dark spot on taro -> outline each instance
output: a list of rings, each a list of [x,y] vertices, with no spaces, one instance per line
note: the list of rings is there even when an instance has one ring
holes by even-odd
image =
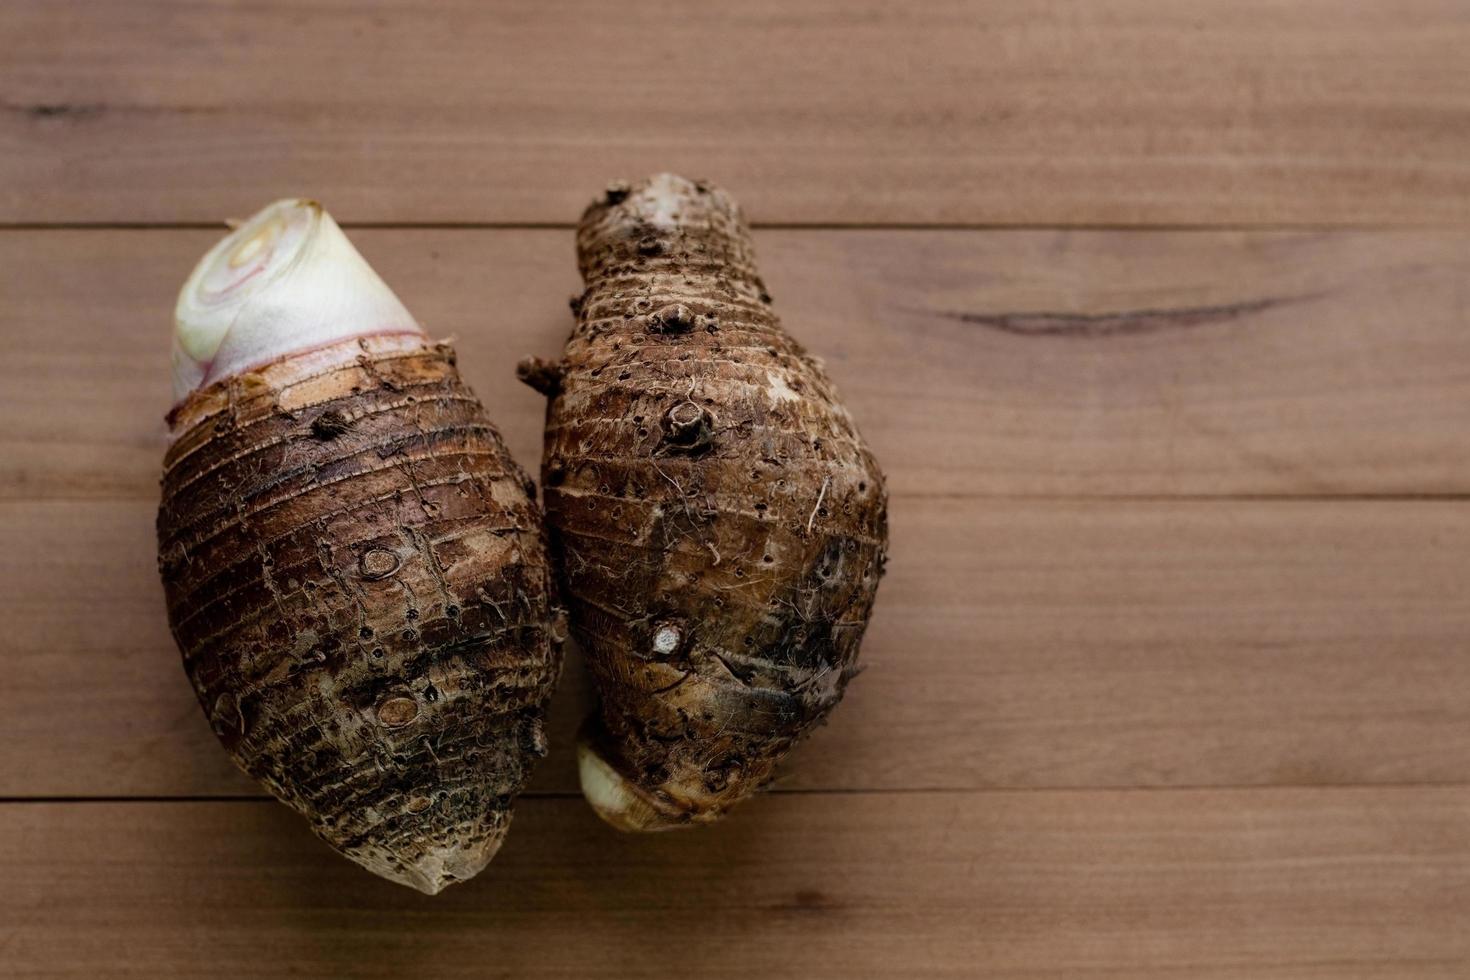
[[[457,605],[451,604],[446,607],[445,614],[451,619],[458,619],[461,614],[461,608]]]
[[[406,612],[406,617],[410,620],[415,620],[420,616],[419,611],[415,608],[409,608]]]
[[[380,647],[375,647],[371,652],[372,659],[383,659],[385,655],[384,649]]]
[[[747,635],[743,638],[743,642],[744,646],[749,647],[753,647],[755,642],[752,636]]]
[[[433,684],[429,684],[423,691],[423,695],[426,701],[431,704],[437,702],[441,694]]]
[[[625,200],[631,192],[631,186],[625,181],[617,180],[609,183],[604,192],[604,203],[609,206],[614,206]]]
[[[623,381],[628,380],[631,376],[630,372],[623,372],[618,375],[618,380]]]
[[[372,638],[374,634],[374,630],[368,626],[362,626],[359,631],[359,635],[361,639],[366,640]]]
[[[762,561],[768,564],[774,562],[774,556],[767,554],[763,556]]]
[[[412,628],[407,628],[401,634],[401,638],[407,642],[412,642],[418,639],[418,632]]]
[[[857,488],[859,492],[865,492],[867,488],[866,482],[860,482]]]
[[[659,254],[662,250],[662,244],[658,239],[650,236],[640,240],[637,245],[637,249],[640,255],[650,257]]]

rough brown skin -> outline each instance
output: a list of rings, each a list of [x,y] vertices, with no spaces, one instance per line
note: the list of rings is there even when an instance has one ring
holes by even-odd
[[[886,554],[886,496],[882,474],[820,366],[781,327],[756,270],[749,232],[732,198],[709,185],[661,174],[634,187],[617,183],[583,215],[576,240],[586,291],[572,302],[578,321],[560,363],[526,362],[521,377],[550,396],[543,467],[546,514],[576,637],[585,650],[601,703],[588,731],[589,747],[635,788],[636,804],[602,816],[621,829],[649,831],[714,820],[769,780],[779,759],[833,709],[851,676]]]
[[[288,358],[193,393],[169,418],[177,437],[167,453],[159,518],[160,566],[173,633],[209,722],[238,765],[308,819],[316,833],[347,856],[377,873],[430,893],[476,873],[496,851],[510,822],[512,801],[546,748],[542,717],[560,668],[560,640],[538,514],[528,483],[459,376],[451,348],[414,338],[364,338]]]

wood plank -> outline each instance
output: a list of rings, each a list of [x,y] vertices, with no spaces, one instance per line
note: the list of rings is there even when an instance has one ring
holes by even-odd
[[[570,222],[605,180],[673,168],[728,183],[764,222],[940,222],[1040,224],[1469,223],[1470,207],[1470,8],[1457,0],[1343,4],[1334,0],[1141,0],[1038,4],[1025,0],[935,0],[923,3],[763,0],[727,5],[628,0],[611,13],[602,2],[477,1],[341,3],[335,0],[266,4],[156,0],[11,0],[1,6],[0,219],[7,222],[200,221],[250,209],[283,192],[320,195],[353,221]]]
[[[787,797],[699,832],[626,838],[600,825],[579,799],[523,800],[507,844],[483,877],[431,899],[367,875],[329,852],[284,807],[253,803],[0,805],[0,860],[9,880],[0,893],[0,935],[8,977],[330,976],[335,977],[612,977],[690,975],[713,978],[1046,977],[1217,980],[1461,980],[1470,967],[1470,788],[1311,791],[971,793]]]
[[[864,648],[867,669],[834,717],[794,759],[778,789],[812,790],[1454,782],[1470,780],[1470,725],[1466,724],[1465,693],[1470,690],[1470,506],[1460,502],[1016,502],[918,498],[894,502],[892,562]],[[7,669],[0,691],[0,796],[194,795],[256,792],[229,764],[194,703],[167,631],[153,559],[152,506],[130,502],[0,503],[0,657]],[[558,695],[551,728],[553,751],[533,783],[538,791],[574,792],[573,734],[589,703],[581,673],[573,670]]]
[[[1215,495],[1460,494],[1470,492],[1470,372],[1470,234],[1421,232],[1302,234],[1191,232],[771,232],[757,235],[768,278],[789,325],[828,365],[888,472],[895,494]],[[166,350],[174,293],[193,262],[218,235],[210,231],[0,232],[0,313],[9,341],[0,380],[0,498],[114,496],[155,499],[168,400]],[[364,251],[431,330],[458,337],[462,366],[520,460],[538,460],[544,401],[511,376],[520,356],[556,354],[571,326],[564,300],[578,285],[567,231],[400,230],[354,232]]]

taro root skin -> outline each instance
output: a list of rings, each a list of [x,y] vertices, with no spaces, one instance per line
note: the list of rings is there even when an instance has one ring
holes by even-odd
[[[586,291],[573,302],[578,322],[559,363],[527,361],[521,378],[550,396],[542,479],[548,525],[575,636],[585,651],[600,703],[578,751],[583,794],[603,819],[622,830],[659,830],[715,820],[770,779],[779,760],[834,709],[852,675],[886,554],[886,496],[882,474],[821,367],[782,329],[755,266],[749,232],[734,201],[723,191],[665,173],[636,185],[616,184],[583,215],[576,240]]]
[[[510,822],[512,801],[545,751],[544,712],[560,668],[560,640],[540,517],[521,472],[459,375],[451,348],[431,342],[318,206],[287,200],[264,210],[207,255],[181,295],[174,366],[186,393],[173,412],[158,524],[160,560],[170,622],[191,681],[213,729],[237,764],[309,821],[314,831],[339,851],[379,875],[432,894],[479,871],[498,849]]]

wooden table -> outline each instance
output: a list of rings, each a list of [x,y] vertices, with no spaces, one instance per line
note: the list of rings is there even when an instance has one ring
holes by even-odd
[[[0,976],[699,977],[1464,978],[1470,974],[1470,4],[1461,0],[1107,0],[1103,2],[454,2],[7,0],[0,4],[0,906]],[[709,831],[631,839],[604,829],[577,796],[570,745],[589,696],[575,663],[555,704],[554,746],[489,872],[433,900],[374,878],[338,858],[229,765],[196,707],[165,626],[151,531],[168,396],[165,357],[174,291],[226,219],[288,194],[319,196],[424,323],[458,339],[462,365],[522,462],[538,459],[542,399],[511,376],[520,355],[555,353],[569,328],[573,221],[604,181],[663,169],[720,180],[748,205],[771,289],[789,327],[824,358],[892,479],[893,558],[864,651],[870,669],[770,794]]]

